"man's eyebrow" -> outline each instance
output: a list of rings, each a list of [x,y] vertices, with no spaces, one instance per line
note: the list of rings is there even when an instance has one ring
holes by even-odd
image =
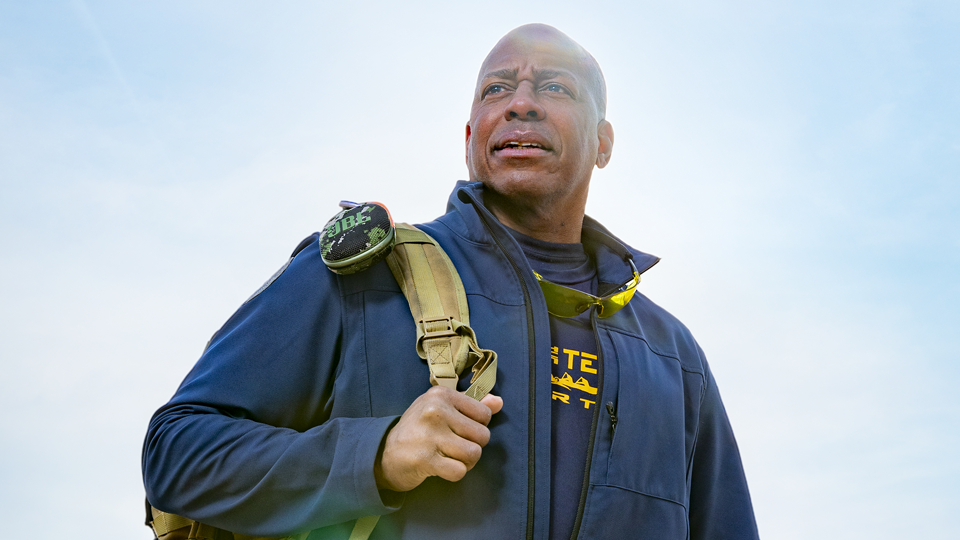
[[[484,74],[483,79],[484,80],[492,78],[505,79],[514,79],[518,73],[518,69],[511,69],[507,68],[489,72]]]
[[[533,74],[537,80],[565,77],[568,78],[575,78],[571,72],[565,70],[545,69],[542,70],[536,69]],[[506,68],[485,73],[482,80],[491,79],[515,79],[519,73],[517,69]]]

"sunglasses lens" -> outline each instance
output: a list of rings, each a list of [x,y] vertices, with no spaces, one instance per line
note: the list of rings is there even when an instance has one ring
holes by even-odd
[[[597,315],[602,318],[606,318],[611,316],[625,306],[632,298],[636,289],[636,285],[635,283],[626,290],[603,299],[600,302],[600,311]]]
[[[539,282],[547,304],[549,313],[559,317],[573,317],[584,312],[594,303],[591,296],[576,290],[564,287],[545,280]]]
[[[538,273],[536,275],[547,304],[549,313],[559,317],[573,317],[585,312],[591,305],[598,304],[598,317],[603,318],[610,317],[625,306],[632,298],[640,280],[639,274],[635,272],[633,278],[623,286],[624,290],[603,298],[599,298],[589,294],[544,280]]]

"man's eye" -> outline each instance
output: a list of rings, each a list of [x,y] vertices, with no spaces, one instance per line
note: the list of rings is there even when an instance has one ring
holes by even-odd
[[[566,88],[560,84],[556,83],[547,83],[542,89],[547,92],[551,92],[568,93]]]
[[[505,85],[495,83],[490,85],[484,90],[483,95],[484,97],[488,95],[493,94],[499,93],[506,90]]]

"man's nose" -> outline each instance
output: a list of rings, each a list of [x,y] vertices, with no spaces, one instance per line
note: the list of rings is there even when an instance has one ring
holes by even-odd
[[[542,107],[539,101],[538,96],[532,84],[526,81],[522,82],[514,93],[505,111],[505,118],[508,120],[543,120],[546,116],[546,112]]]

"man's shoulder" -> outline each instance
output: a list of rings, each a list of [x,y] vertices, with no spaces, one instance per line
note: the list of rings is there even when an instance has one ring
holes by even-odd
[[[674,315],[642,293],[637,292],[628,305],[628,310],[634,316],[626,318],[627,322],[621,324],[617,330],[633,335],[643,341],[654,354],[664,358],[676,360],[684,370],[703,373],[707,364],[702,351],[689,328]]]
[[[664,358],[671,358],[679,362],[684,370],[703,373],[706,365],[703,353],[690,331],[679,319],[638,290],[626,308],[622,317],[613,316],[610,328],[636,337],[643,341],[652,352]],[[606,247],[607,251],[603,259],[607,266],[617,267],[621,266],[619,259],[629,256],[640,275],[651,269],[661,260],[657,256],[638,250],[622,240],[601,224],[587,215],[584,221],[585,232],[589,232],[590,240]]]
[[[246,300],[245,304],[256,302],[322,301],[322,298],[330,294],[344,296],[373,289],[401,292],[385,263],[379,263],[363,271],[348,275],[339,275],[331,271],[323,262],[319,240],[320,233],[315,232],[299,242],[288,258],[272,276]]]

